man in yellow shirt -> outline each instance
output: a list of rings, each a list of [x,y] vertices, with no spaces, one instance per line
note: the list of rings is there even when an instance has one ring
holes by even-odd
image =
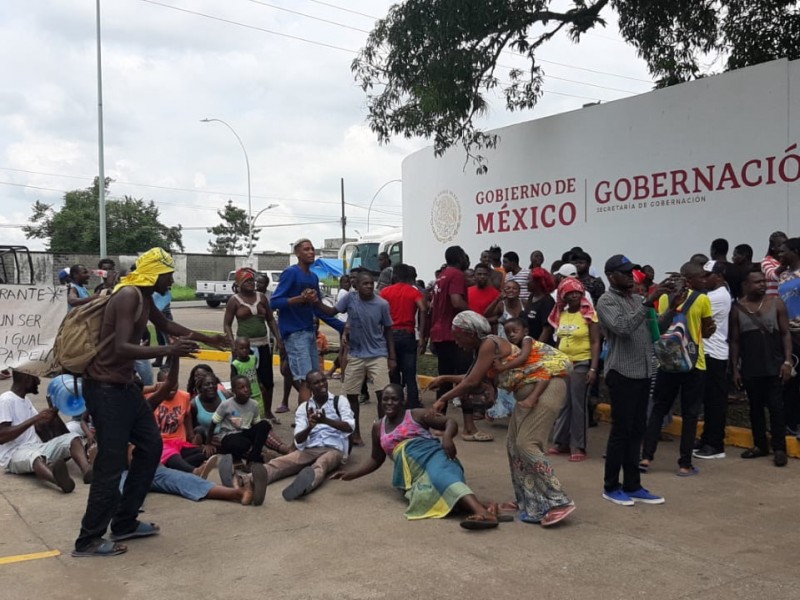
[[[676,315],[681,312],[687,301],[691,302],[686,314],[689,338],[697,347],[697,358],[693,368],[687,372],[669,372],[659,365],[653,397],[653,407],[648,420],[643,445],[640,470],[647,471],[655,455],[664,416],[670,412],[676,398],[680,392],[682,424],[678,476],[694,476],[700,471],[692,465],[692,460],[699,410],[702,403],[706,365],[702,339],[712,336],[716,329],[713,319],[710,300],[701,290],[705,289],[704,281],[707,275],[702,266],[689,262],[681,267],[680,278],[676,278],[669,294],[662,295],[659,301],[659,327],[662,333],[666,331]]]

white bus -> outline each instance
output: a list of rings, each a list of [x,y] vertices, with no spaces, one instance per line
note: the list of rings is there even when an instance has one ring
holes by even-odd
[[[402,228],[384,228],[366,234],[354,242],[347,242],[339,249],[338,258],[343,261],[345,272],[349,272],[352,268],[365,268],[374,272],[379,272],[378,261],[379,253],[387,252],[393,265],[403,262]]]

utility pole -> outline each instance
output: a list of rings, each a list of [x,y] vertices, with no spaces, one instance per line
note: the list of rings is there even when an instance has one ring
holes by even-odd
[[[341,191],[341,228],[342,246],[345,242],[346,238],[346,225],[345,204],[344,183],[344,179],[342,178],[340,179]]]
[[[106,206],[105,193],[104,148],[103,121],[102,71],[101,60],[101,31],[100,0],[97,0],[96,5],[97,51],[98,129],[99,181],[98,180],[99,204],[99,222],[100,254],[101,258],[107,256]]]

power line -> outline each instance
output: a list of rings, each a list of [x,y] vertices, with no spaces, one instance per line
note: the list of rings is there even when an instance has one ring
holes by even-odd
[[[653,81],[624,75],[622,75],[573,65],[537,58],[537,62],[541,62],[578,70],[615,77],[634,81],[647,83],[653,86]],[[525,56],[520,54],[519,54],[519,56]]]
[[[191,193],[198,194],[212,194],[224,196],[247,197],[246,194],[221,191],[165,186],[118,180],[114,180],[115,184]],[[333,206],[341,203],[337,200],[315,200],[276,196],[268,196],[252,195],[252,198],[267,200],[275,200],[294,203],[304,203],[321,204]],[[80,176],[37,171],[6,167],[0,167],[0,170],[37,175],[83,180],[93,180],[94,176]],[[187,204],[159,200],[155,203],[168,204],[178,206],[189,206],[209,210],[219,210],[219,207],[214,207],[197,204]],[[24,184],[8,182],[0,182],[2,184],[66,193],[68,190],[40,187]],[[366,209],[366,206],[350,203],[345,203],[351,206]],[[381,209],[375,208],[374,211],[382,212]]]
[[[152,0],[139,0],[142,2],[163,7],[169,9],[210,19],[274,35],[319,46],[346,52],[357,55],[356,51],[338,46],[301,37],[272,30],[219,17],[166,4]]]
[[[351,30],[363,33],[370,33],[369,31],[337,22],[297,11],[258,0],[246,0],[252,3],[303,17],[314,20],[330,24]]]
[[[216,212],[221,209],[217,206],[205,206],[201,204],[189,204],[181,202],[171,202],[168,200],[152,200],[151,198],[150,202],[157,206],[174,206],[190,208],[197,210],[207,210]],[[0,185],[7,185],[18,187],[51,192],[57,192],[61,194],[67,194],[70,190],[51,188],[8,181],[0,181]],[[372,208],[374,212],[391,216],[400,216],[403,214],[379,208]],[[328,204],[332,206],[338,206],[339,202],[335,201],[311,200],[295,200],[298,202],[314,202],[322,204]],[[325,217],[329,215],[307,215],[292,215],[292,218],[312,218]],[[348,202],[347,205],[356,208],[367,210],[367,207],[359,204],[352,204]],[[110,201],[121,201],[123,198],[116,196],[107,196]],[[74,177],[71,174],[64,177]]]
[[[653,82],[649,80],[583,67],[537,58],[537,62],[547,63],[563,67],[616,77],[645,83],[652,84]],[[306,0],[309,2],[375,20],[379,20],[381,17],[356,11],[331,3],[318,0]],[[587,35],[620,43],[627,44],[624,40],[587,31]],[[503,50],[503,53],[508,53],[527,58],[524,54],[511,50]]]
[[[547,74],[544,74],[543,77],[582,85],[624,93],[631,94],[638,94],[642,92],[616,88],[602,85],[565,78]],[[514,67],[504,64],[498,63],[495,65],[505,69],[510,69],[524,71],[524,69],[519,69],[518,67]]]
[[[375,16],[364,13],[343,7],[330,3],[319,0],[306,0],[315,4],[316,4],[325,6],[336,9],[341,11],[376,20],[378,20],[380,17]]]

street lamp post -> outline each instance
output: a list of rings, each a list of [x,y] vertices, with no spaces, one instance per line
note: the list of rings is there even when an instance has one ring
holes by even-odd
[[[368,208],[367,223],[367,231],[369,231],[370,225],[370,219],[371,209],[374,202],[380,192],[387,186],[392,183],[398,182],[402,184],[402,179],[394,179],[388,181],[381,185],[375,193],[370,201]]]
[[[255,262],[252,255],[252,241],[253,231],[255,224],[256,220],[265,212],[271,209],[279,206],[279,204],[273,203],[261,210],[253,217],[249,220],[249,224],[250,244],[251,249],[248,256],[248,265],[252,268],[256,268]]]
[[[224,125],[233,133],[242,149],[245,157],[247,173],[247,186],[248,208],[248,264],[252,261],[253,249],[253,245],[252,241],[253,237],[253,223],[251,193],[251,179],[249,158],[245,147],[241,139],[232,126],[223,120],[215,118],[206,118],[199,121],[206,123],[218,122]]]

